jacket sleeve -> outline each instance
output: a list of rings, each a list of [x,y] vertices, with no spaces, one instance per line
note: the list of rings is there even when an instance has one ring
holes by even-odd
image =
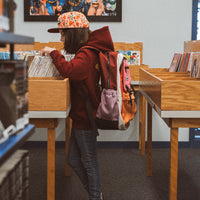
[[[77,54],[70,62],[66,61],[63,55],[58,52],[60,51],[56,50],[53,50],[50,55],[52,59],[53,63],[56,67],[60,73],[62,77],[67,78],[69,78],[73,81],[80,81],[85,80],[88,76],[88,72],[89,68],[92,64],[91,61],[92,57],[91,53],[86,50],[87,51],[82,51]]]

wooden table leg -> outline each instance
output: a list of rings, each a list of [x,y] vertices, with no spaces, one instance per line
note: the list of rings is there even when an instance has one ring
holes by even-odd
[[[147,118],[148,116],[147,120],[148,118],[147,123],[147,176],[152,176],[152,108],[148,102]]]
[[[141,150],[141,142],[142,128],[142,115],[143,111],[142,100],[142,95],[143,94],[139,93],[139,150]]]
[[[48,136],[47,157],[47,200],[54,200],[55,198],[55,128],[48,128]]]
[[[178,167],[178,128],[171,128],[171,140],[170,157],[170,192],[169,199],[172,200],[177,200],[177,185]]]
[[[141,131],[141,155],[145,155],[145,138],[146,122],[146,100],[144,96],[142,95],[141,94],[142,102],[142,116]]]
[[[58,123],[58,119],[49,119],[37,118],[39,119],[34,118],[32,119],[30,119],[30,123],[34,124],[36,128],[46,128],[48,129],[47,136],[47,176],[47,200],[55,200],[55,128],[57,127]]]
[[[69,144],[71,129],[71,120],[68,116],[65,121],[65,130],[66,128],[65,137],[65,176],[70,176],[70,168],[67,162],[67,158],[68,152]]]

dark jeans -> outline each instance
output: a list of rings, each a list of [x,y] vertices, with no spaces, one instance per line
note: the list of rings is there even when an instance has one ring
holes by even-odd
[[[96,145],[96,136],[93,132],[92,130],[80,130],[72,128],[69,146],[68,157],[67,159],[68,163],[76,173],[80,179],[84,187],[88,192],[90,200],[100,200],[101,186],[100,172],[98,163]]]

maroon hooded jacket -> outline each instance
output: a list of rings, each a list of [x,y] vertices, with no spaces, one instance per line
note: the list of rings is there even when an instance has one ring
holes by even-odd
[[[72,119],[72,124],[73,128],[82,129],[91,129],[90,121],[89,120],[86,109],[85,102],[82,96],[81,89],[83,86],[88,89],[87,90],[94,109],[94,115],[96,115],[96,111],[100,101],[100,91],[98,86],[99,80],[99,73],[96,68],[96,64],[99,62],[98,55],[94,50],[84,48],[79,50],[75,57],[71,62],[67,62],[62,54],[61,54],[56,50],[52,51],[50,55],[52,59],[54,64],[60,73],[63,78],[69,78],[70,82],[71,98],[71,107],[70,116]],[[91,46],[97,48],[101,51],[114,51],[114,47],[112,39],[109,30],[108,26],[99,29],[94,31],[90,33],[88,43],[87,41],[87,46]]]

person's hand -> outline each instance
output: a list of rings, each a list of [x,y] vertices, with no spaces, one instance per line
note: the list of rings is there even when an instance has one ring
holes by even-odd
[[[42,56],[46,55],[49,56],[52,51],[57,50],[55,48],[51,48],[46,46],[47,47],[43,48],[40,52],[41,57]]]

